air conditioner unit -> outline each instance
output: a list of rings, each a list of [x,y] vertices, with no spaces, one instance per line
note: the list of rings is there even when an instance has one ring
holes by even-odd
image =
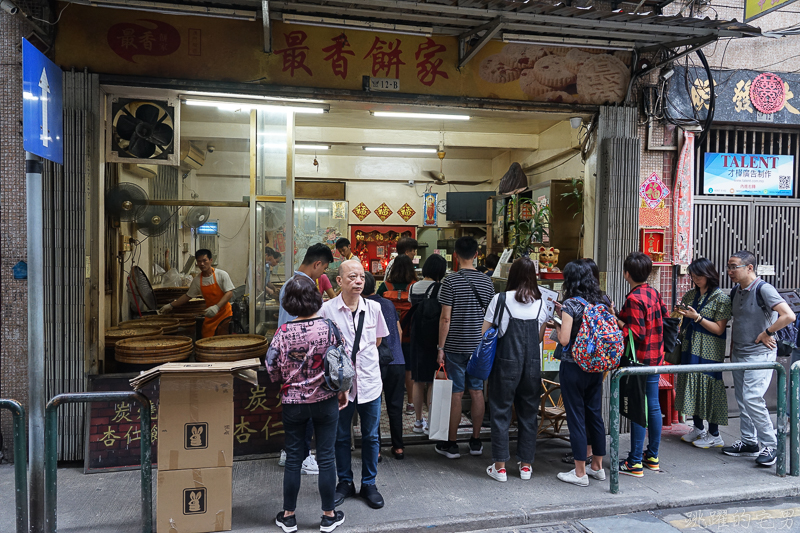
[[[124,171],[134,175],[140,178],[147,179],[152,179],[157,177],[158,171],[156,165],[133,164],[127,163],[122,164]]]
[[[204,165],[206,153],[193,143],[183,139],[180,144],[180,152],[181,166],[190,170],[198,170]]]

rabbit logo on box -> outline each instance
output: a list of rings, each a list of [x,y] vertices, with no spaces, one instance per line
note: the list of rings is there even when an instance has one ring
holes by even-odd
[[[193,488],[184,490],[184,515],[198,514],[202,514],[206,512],[206,488]]]
[[[208,447],[207,437],[208,435],[208,423],[191,423],[185,425],[185,449],[189,450],[194,449],[204,449]]]

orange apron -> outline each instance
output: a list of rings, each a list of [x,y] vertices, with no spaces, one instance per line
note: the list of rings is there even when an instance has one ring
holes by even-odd
[[[210,318],[206,317],[203,323],[202,334],[202,338],[213,337],[218,326],[224,319],[232,316],[232,308],[230,302],[223,305],[215,316]],[[215,269],[211,269],[214,282],[212,285],[203,286],[201,277],[201,291],[207,307],[216,306],[225,294],[218,284],[216,278]]]

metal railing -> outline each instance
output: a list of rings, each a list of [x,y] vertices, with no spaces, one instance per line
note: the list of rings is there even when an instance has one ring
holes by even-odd
[[[151,419],[150,402],[142,393],[122,391],[124,392],[96,392],[60,394],[51,399],[46,408],[45,415],[45,533],[56,533],[57,529],[57,451],[58,441],[57,424],[58,420],[57,411],[60,405],[68,403],[90,403],[96,401],[115,401],[124,400],[137,402],[140,406],[141,433],[144,437],[140,440],[141,458],[141,488],[142,508],[141,513],[143,533],[152,533],[152,480],[151,441],[148,437],[151,433]]]
[[[28,533],[28,491],[27,468],[27,443],[26,432],[25,409],[18,401],[10,399],[0,399],[0,409],[5,409],[12,412],[14,432],[14,458],[15,480],[16,520],[16,533]]]
[[[786,443],[786,371],[780,362],[771,362],[733,363],[722,363],[687,365],[651,366],[618,368],[612,372],[610,386],[610,413],[609,428],[611,436],[610,464],[610,493],[615,494],[619,493],[619,439],[620,405],[619,383],[621,378],[625,376],[644,376],[658,374],[686,374],[706,372],[740,371],[749,370],[773,370],[778,373],[777,400],[777,442],[778,440],[776,470],[777,475],[783,478],[786,474],[786,455],[785,451]],[[794,443],[792,453],[796,453]]]
[[[800,360],[791,365],[791,389],[790,412],[790,418],[789,422],[790,426],[790,476],[800,476]]]

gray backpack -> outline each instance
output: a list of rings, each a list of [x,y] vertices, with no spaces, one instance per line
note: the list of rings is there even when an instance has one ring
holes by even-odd
[[[364,319],[364,310],[360,315],[353,348],[352,355],[348,357],[339,329],[330,319],[326,319],[329,328],[328,337],[328,346],[324,358],[324,377],[328,388],[335,392],[346,392],[351,389],[355,373],[354,363],[362,332]]]

